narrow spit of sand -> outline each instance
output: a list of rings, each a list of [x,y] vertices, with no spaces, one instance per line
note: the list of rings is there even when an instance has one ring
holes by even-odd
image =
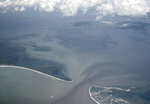
[[[48,77],[52,78],[53,79],[59,80],[65,82],[73,82],[73,80],[69,81],[64,80],[50,75],[48,74],[43,73],[39,71],[37,71],[33,69],[28,68],[20,66],[10,65],[0,65],[0,67],[7,67],[14,68],[18,68],[31,71],[45,76]]]

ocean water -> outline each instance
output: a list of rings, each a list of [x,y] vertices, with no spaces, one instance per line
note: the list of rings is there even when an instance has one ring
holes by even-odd
[[[1,97],[0,102],[3,103],[9,103],[14,104],[17,102],[23,103],[28,102],[31,104],[32,103],[47,103],[55,101],[59,98],[63,96],[68,93],[71,89],[71,84],[67,82],[60,81],[54,78],[49,77],[45,75],[44,75],[31,71],[20,68],[4,67],[0,67],[0,80],[1,84],[0,89],[0,95]]]
[[[64,67],[64,72],[67,76],[73,80],[73,82],[66,82],[62,81],[36,73],[35,72],[18,68],[12,68],[8,67],[4,68],[0,67],[0,84],[1,82],[0,91],[0,102],[8,104],[22,103],[41,104],[47,104],[51,103],[56,104],[74,104],[95,103],[90,97],[88,92],[90,87],[95,85],[100,86],[106,87],[113,86],[136,86],[149,85],[149,72],[150,52],[149,43],[150,41],[149,28],[148,24],[143,30],[139,30],[137,26],[144,26],[140,23],[133,24],[129,24],[132,26],[120,27],[125,23],[115,23],[112,25],[106,24],[103,22],[93,22],[85,26],[80,24],[83,22],[73,25],[77,22],[70,24],[62,24],[58,26],[51,26],[10,32],[1,35],[1,41],[8,41],[4,44],[17,44],[16,47],[18,46],[23,48],[26,55],[31,58],[44,60],[62,64],[65,68]],[[48,51],[42,51],[36,50],[35,46],[40,47],[50,47]],[[10,54],[7,52],[5,53],[8,55]]]

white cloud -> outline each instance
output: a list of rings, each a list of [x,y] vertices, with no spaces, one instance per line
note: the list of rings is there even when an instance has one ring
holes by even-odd
[[[21,6],[20,11],[25,11],[25,9],[26,8],[22,7]]]
[[[4,1],[0,1],[0,8],[2,12],[10,10],[10,8],[14,8],[15,11],[23,11],[28,7],[32,7],[36,9],[34,10],[39,10],[49,12],[57,11],[61,11],[65,16],[72,16],[77,14],[79,10],[80,11],[83,11],[84,14],[89,8],[94,7],[96,8],[95,13],[96,14],[98,14],[97,20],[98,19],[106,15],[114,15],[127,16],[131,16],[135,17],[139,16],[143,16],[148,15],[146,14],[150,12],[150,0],[6,0]]]
[[[25,8],[23,7],[16,7],[15,6],[14,11],[25,11]]]
[[[129,26],[129,24],[123,24],[119,27],[125,27]]]

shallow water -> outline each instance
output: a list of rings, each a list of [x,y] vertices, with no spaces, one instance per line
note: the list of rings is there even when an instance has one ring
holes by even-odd
[[[51,61],[62,64],[65,68],[64,71],[67,76],[73,80],[73,82],[65,82],[56,80],[37,73],[21,69],[15,68],[0,68],[0,81],[3,86],[0,85],[2,102],[12,101],[13,98],[17,99],[13,102],[21,102],[17,100],[18,96],[21,96],[22,102],[29,101],[29,102],[36,103],[38,102],[44,104],[50,103],[59,104],[76,104],[93,103],[89,96],[88,91],[89,87],[94,85],[107,86],[134,86],[149,85],[149,74],[150,50],[149,46],[150,38],[149,32],[145,34],[145,30],[141,30],[137,31],[133,29],[120,28],[121,24],[110,25],[106,24],[94,24],[93,22],[94,26],[85,27],[83,26],[76,27],[71,25],[63,25],[54,29],[43,27],[44,28],[30,30],[29,33],[25,31],[16,32],[13,34],[8,34],[4,37],[14,44],[18,44],[26,49],[25,53],[31,58],[40,59]],[[25,38],[9,39],[11,35],[18,37],[22,37],[23,34],[29,34],[33,33],[38,35],[29,38]],[[44,47],[50,47],[52,51],[35,51],[33,46]],[[24,45],[26,44],[30,44],[34,42],[34,45]]]
[[[71,89],[72,84],[67,82],[60,81],[54,78],[51,78],[49,77],[38,73],[23,69],[20,68],[0,67],[0,77],[1,87],[0,85],[1,92],[1,100],[5,99],[9,99],[8,100],[14,97],[18,96],[29,99],[34,100],[41,101],[39,102],[46,101],[51,102],[55,101],[59,98],[63,96],[68,93]]]

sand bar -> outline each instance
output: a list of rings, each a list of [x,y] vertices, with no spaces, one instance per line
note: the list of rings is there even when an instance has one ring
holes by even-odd
[[[39,71],[37,71],[33,69],[28,68],[20,66],[8,65],[0,65],[0,67],[4,67],[17,68],[21,68],[22,69],[31,71],[45,76],[48,77],[52,78],[53,79],[59,80],[65,82],[73,82],[73,80],[69,81],[64,80],[50,75],[48,74],[43,73]]]

